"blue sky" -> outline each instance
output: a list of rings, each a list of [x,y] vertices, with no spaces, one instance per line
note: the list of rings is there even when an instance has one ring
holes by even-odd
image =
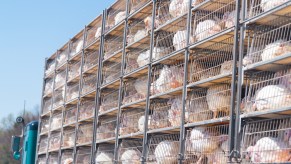
[[[23,101],[26,100],[27,109],[31,109],[36,105],[40,105],[44,62],[45,57],[49,57],[53,53],[77,33],[102,12],[105,8],[110,6],[115,0],[70,0],[65,1],[55,0],[46,1],[32,0],[22,1],[20,0],[0,1],[0,78],[0,119],[10,113],[18,114],[23,108]]]

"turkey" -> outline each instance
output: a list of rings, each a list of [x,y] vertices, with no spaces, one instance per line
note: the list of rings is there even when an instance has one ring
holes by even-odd
[[[220,147],[221,147],[222,151],[227,152],[229,152],[229,138],[226,138],[228,139],[223,142],[222,143]]]
[[[258,111],[272,109],[285,107],[291,105],[291,93],[288,89],[281,85],[268,85],[256,91],[255,98],[255,102],[252,107]]]
[[[145,18],[144,21],[145,25],[146,33],[150,33],[148,32],[151,31],[152,25],[152,18],[153,17],[149,16]],[[159,23],[158,19],[155,19],[154,29],[155,27],[156,29],[159,25]]]
[[[124,11],[122,11],[117,14],[116,15],[114,19],[115,21],[115,25],[116,25],[124,19],[126,18],[126,12]]]
[[[100,27],[98,27],[95,34],[95,39],[100,37],[102,32],[102,28]]]
[[[134,85],[135,89],[140,96],[141,98],[145,98],[147,94],[147,84],[146,86],[148,79],[147,77],[140,77],[142,78],[138,78],[134,83]]]
[[[228,28],[230,28],[234,26],[235,24],[235,17],[236,13],[235,10],[230,12],[229,11],[224,13],[223,18],[223,22],[225,23],[225,27]]]
[[[112,153],[108,152],[102,152],[96,156],[95,160],[96,164],[109,164],[113,163],[114,157],[114,155]]]
[[[279,80],[279,84],[282,85],[291,91],[291,70],[290,68],[286,70],[281,70],[276,72],[274,75],[275,80]]]
[[[122,154],[121,158],[122,164],[139,164],[140,162],[141,153],[137,150],[127,150]]]
[[[213,151],[213,154],[209,154],[208,157],[208,161],[206,162],[213,164],[227,164],[228,158],[227,156],[228,154],[220,148],[217,148],[217,149]]]
[[[83,40],[80,40],[77,45],[76,48],[75,54],[76,53],[77,53],[81,51],[83,47]]]
[[[284,3],[288,1],[289,0],[261,0],[260,6],[264,12],[269,10]]]
[[[187,30],[183,30],[185,31],[176,31],[178,32],[174,35],[173,40],[173,46],[174,46],[176,51],[181,49],[185,47],[186,47],[187,43],[186,44],[187,34]]]
[[[172,0],[169,6],[169,12],[171,16],[175,18],[187,13],[189,8],[188,5],[189,7],[189,0]]]
[[[154,105],[152,112],[152,114],[149,119],[151,119],[149,123],[150,129],[156,129],[169,127],[170,125],[169,119],[168,112],[167,104],[165,103],[157,103],[157,101]]]
[[[182,108],[182,101],[181,97],[178,97],[174,99],[170,99],[168,102],[168,105],[170,105],[170,109],[168,111],[169,121],[171,124],[171,126],[179,126],[181,121],[179,120],[181,120]]]
[[[160,142],[155,149],[154,153],[156,160],[158,164],[173,164],[177,163],[177,159],[176,156],[178,155],[179,151],[179,142],[165,140],[165,141]]]
[[[134,42],[138,41],[145,37],[146,35],[147,37],[147,33],[145,29],[141,30],[138,30],[134,36]]]
[[[194,33],[196,37],[197,40],[200,41],[219,32],[223,29],[221,27],[216,21],[212,20],[206,20],[198,23]]]
[[[46,94],[50,92],[51,92],[52,88],[52,81],[48,82],[46,82],[44,92],[44,94]]]
[[[231,98],[230,85],[226,84],[218,84],[220,85],[215,85],[208,88],[206,97],[209,109],[209,110],[213,111],[213,118],[218,118],[220,112],[224,112],[226,116],[228,114],[230,109],[229,109]]]
[[[51,129],[57,129],[61,127],[62,120],[61,117],[56,117],[58,116],[52,118],[51,126]]]
[[[206,70],[206,68],[203,64],[198,62],[199,61],[193,60],[191,63],[190,67],[191,77],[190,75],[191,82],[195,82],[201,80],[203,79],[201,78],[204,73],[204,70]]]
[[[203,2],[205,0],[192,0],[192,7],[194,7]]]
[[[226,61],[221,64],[220,74],[228,74],[232,73],[233,65],[233,60],[229,60],[231,61]]]
[[[53,63],[49,65],[45,72],[45,74],[49,74],[51,72],[55,69],[55,62],[53,62]]]
[[[281,40],[278,40],[265,46],[265,47],[261,55],[262,59],[262,61],[264,61],[272,59],[278,56],[286,54],[291,52],[291,43],[290,43],[285,40],[279,39]]]
[[[248,147],[246,151],[247,153],[247,157],[250,158],[251,162],[258,163],[277,163],[288,162],[290,159],[290,151],[288,150],[288,146],[285,142],[281,141],[276,138],[270,137],[264,137],[260,139],[259,139],[254,146],[252,146]]]
[[[63,164],[73,164],[73,158],[68,158],[66,159],[65,159]]]
[[[188,116],[186,114],[186,121],[191,122],[189,123],[200,121],[208,120],[212,118],[212,112],[208,109],[208,105],[207,102],[206,97],[202,97],[198,94],[196,93],[192,93],[189,101],[187,104],[186,109]]]
[[[144,128],[145,116],[141,116],[138,121],[138,128],[140,132],[143,132],[144,130]]]
[[[150,50],[143,52],[139,55],[137,59],[137,64],[138,62],[139,67],[141,67],[149,63],[150,51]],[[161,47],[154,47],[153,50],[152,56],[152,60],[156,60],[162,57],[165,53],[165,48]]]
[[[60,53],[57,59],[57,64],[59,65],[65,62],[65,61],[67,57],[67,56],[65,52],[61,52],[63,53]]]
[[[248,52],[248,53],[245,57],[244,55],[243,62],[243,66],[245,66],[258,62],[262,60],[261,57],[261,48],[259,47],[252,47],[251,49],[250,47],[250,52]]]
[[[65,81],[65,77],[63,76],[64,75],[60,73],[56,75],[55,79],[55,83],[57,86],[58,88],[59,86],[59,85],[64,83]]]

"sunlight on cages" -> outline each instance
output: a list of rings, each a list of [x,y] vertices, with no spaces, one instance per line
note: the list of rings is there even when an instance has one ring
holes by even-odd
[[[61,128],[62,124],[62,113],[58,113],[60,112],[53,114],[52,118],[51,116],[50,131],[54,131],[53,130]]]
[[[95,105],[95,101],[93,100],[83,100],[80,105],[79,110],[79,116],[78,120],[84,120],[90,118],[92,118],[94,115]]]
[[[141,159],[142,153],[142,139],[125,139],[121,141],[121,144],[118,151],[119,157],[118,163],[126,164],[128,163],[135,164],[139,164]]]
[[[108,92],[110,93],[103,91],[106,92],[101,95],[101,102],[99,112],[99,114],[101,114],[110,110],[118,107],[118,101],[119,91],[117,90],[113,90],[111,91]]]
[[[74,147],[75,141],[75,129],[73,128],[67,128],[69,129],[64,129],[63,132],[62,144],[62,148],[69,148]]]
[[[79,84],[78,82],[74,84],[68,84],[67,88],[66,97],[66,102],[68,102],[79,97]]]
[[[121,63],[119,62],[116,63],[114,62],[111,63],[103,67],[102,74],[103,72],[103,82],[102,84],[104,85],[109,83],[119,78],[119,77],[121,73]]]
[[[114,163],[114,151],[115,145],[113,144],[101,144],[99,145],[98,146],[97,152],[96,154],[95,163],[98,164],[109,164]]]
[[[95,74],[91,74],[87,75],[83,75],[82,82],[82,93],[83,95],[87,93],[91,93],[89,92],[96,90],[97,79],[97,75]]]
[[[63,88],[59,88],[58,90],[55,90],[53,97],[53,108],[57,108],[63,105],[64,105],[65,91],[65,87],[61,87]]]
[[[126,0],[119,0],[112,6],[107,10],[107,15],[106,19],[105,32],[107,32],[126,18]]]
[[[48,150],[51,151],[55,151],[59,149],[60,149],[61,143],[61,133],[59,132],[54,132],[56,133],[51,133],[49,139],[49,145]]]
[[[69,64],[68,77],[68,81],[70,81],[80,75],[81,69],[81,61],[76,61],[76,62]]]
[[[136,102],[140,100],[142,100],[146,98],[147,92],[147,84],[148,80],[147,76],[142,76],[144,77],[139,77],[136,79],[132,79],[125,82],[124,87],[124,91],[123,104],[126,104]]]
[[[88,71],[90,68],[98,65],[99,58],[100,54],[99,49],[97,50],[90,50],[89,52],[87,49],[84,55],[83,71],[84,72]]]
[[[97,141],[100,140],[113,138],[115,137],[116,127],[116,118],[114,117],[106,119],[101,119],[98,124],[96,137]]]
[[[71,107],[65,110],[64,113],[64,126],[67,125],[71,124],[76,122],[76,118],[77,108],[78,107],[74,106],[72,107]]]
[[[140,109],[137,108],[133,109],[129,109],[122,112],[120,120],[119,127],[120,136],[134,133],[141,132],[143,131],[144,127],[144,109]]]
[[[90,162],[91,155],[90,154],[91,152],[90,147],[80,147],[82,148],[78,148],[76,156],[76,164],[89,164]]]
[[[82,145],[80,144],[85,144],[89,143],[91,144],[93,137],[93,124],[91,123],[87,124],[83,124],[79,125],[78,131],[77,134],[77,144]]]

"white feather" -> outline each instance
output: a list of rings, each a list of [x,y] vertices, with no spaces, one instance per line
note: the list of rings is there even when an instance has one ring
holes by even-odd
[[[176,156],[178,155],[179,149],[179,144],[178,142],[165,140],[165,141],[160,142],[157,146],[154,152],[154,154],[158,164],[173,164],[177,163],[177,159]]]
[[[231,99],[230,88],[230,86],[226,84],[218,84],[220,85],[215,85],[208,88],[206,97],[209,109],[210,110],[214,112],[221,111],[223,111],[228,112]]]
[[[138,121],[138,128],[140,132],[144,131],[144,128],[145,116],[141,116]]]
[[[58,56],[57,61],[58,62],[56,63],[61,64],[65,61],[67,56],[65,52],[63,52]]]
[[[102,28],[100,27],[98,27],[95,34],[95,38],[99,38],[101,36]]]
[[[224,13],[223,18],[225,23],[225,27],[228,28],[230,28],[234,26],[235,24],[235,17],[236,11],[235,10],[233,11]]]
[[[77,45],[76,48],[76,53],[80,52],[81,51],[83,47],[83,42],[84,44],[83,40],[80,40]]]
[[[208,105],[207,102],[206,97],[201,97],[199,94],[193,93],[191,96],[190,100],[187,101],[189,101],[187,104],[186,108],[187,114],[185,119],[189,122],[193,122],[202,121],[206,120],[211,119],[212,115],[211,111],[208,109]]]
[[[136,164],[140,163],[140,161],[141,153],[139,151],[135,150],[127,150],[122,154],[121,158],[122,164]]]
[[[284,40],[278,40],[274,42],[267,45],[266,46],[263,51],[261,55],[262,59],[262,61],[264,61],[272,59],[276,57],[284,54],[289,53],[291,52],[291,43],[289,43]]]
[[[169,6],[169,12],[172,17],[178,17],[188,12],[188,8],[189,0],[172,0]]]
[[[169,100],[168,104],[172,105],[171,106],[171,107],[168,111],[169,122],[171,123],[171,126],[179,126],[181,121],[180,122],[182,111],[182,101],[181,97],[178,97],[172,100]]]
[[[260,6],[264,12],[269,10],[284,3],[288,1],[289,0],[261,0]]]
[[[186,43],[187,31],[185,30],[183,31],[176,31],[178,32],[174,35],[173,40],[173,45],[175,48],[175,50],[179,50],[185,47],[186,47]]]
[[[64,160],[64,164],[73,164],[73,158],[68,158]]]
[[[147,93],[147,87],[146,82],[147,84],[148,79],[147,77],[143,77],[138,79],[134,82],[135,91],[136,89],[137,93],[141,95],[141,97],[145,97]]]
[[[220,74],[228,74],[232,73],[232,70],[233,66],[232,68],[233,60],[229,60],[231,61],[226,61],[221,64],[221,67]]]
[[[143,38],[147,35],[147,33],[145,29],[141,30],[138,30],[136,34],[134,36],[134,42],[138,41]]]
[[[113,162],[114,156],[112,153],[105,152],[101,152],[100,155],[99,153],[95,159],[96,164],[111,164]]]
[[[124,19],[126,18],[126,12],[124,11],[122,11],[117,14],[116,15],[114,19],[115,21],[115,25],[116,25]]]
[[[217,33],[222,30],[220,26],[221,25],[219,25],[213,20],[206,20],[198,23],[194,33],[196,37],[197,40],[199,41],[204,39]]]

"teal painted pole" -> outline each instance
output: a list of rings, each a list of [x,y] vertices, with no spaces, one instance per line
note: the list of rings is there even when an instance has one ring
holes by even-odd
[[[26,125],[23,138],[23,142],[22,159],[22,164],[33,164],[35,163],[36,147],[37,140],[38,126],[38,121],[33,121]]]

